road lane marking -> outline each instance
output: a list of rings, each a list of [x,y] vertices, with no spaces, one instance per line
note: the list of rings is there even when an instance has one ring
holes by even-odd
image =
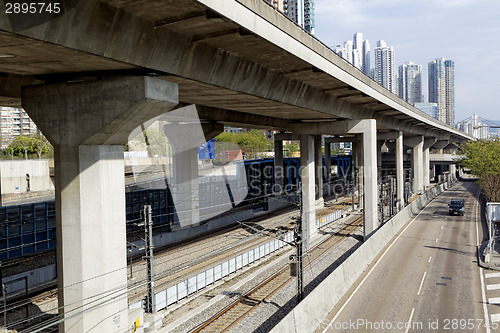
[[[438,241],[438,237],[435,242],[437,243]]]
[[[430,263],[432,259],[432,257],[429,257],[428,263]]]
[[[415,308],[412,308],[411,314],[408,322],[406,326],[406,330],[405,333],[408,333],[411,326],[412,320],[412,318],[414,314]]]
[[[491,321],[492,323],[496,322],[500,322],[500,314],[492,314],[491,317]]]
[[[445,226],[441,226],[441,229],[445,228],[443,227]]]
[[[487,285],[486,288],[488,291],[491,290],[500,290],[500,284],[489,284],[491,285]]]
[[[488,301],[489,304],[500,304],[500,297],[495,297],[497,298],[489,298]]]
[[[342,306],[331,321],[329,323],[323,332],[324,333],[331,327],[333,323],[337,318],[353,297],[378,265],[395,243],[413,223],[420,215],[437,197],[429,202],[415,217],[403,230],[389,246],[384,252],[377,262],[374,265],[364,278],[356,288],[347,300]]]
[[[419,289],[417,293],[417,296],[419,296],[421,292],[426,275],[427,271],[426,273],[425,271],[421,281]]]
[[[500,272],[496,273],[489,273],[485,274],[485,278],[488,278],[486,279],[491,278],[500,277]]]

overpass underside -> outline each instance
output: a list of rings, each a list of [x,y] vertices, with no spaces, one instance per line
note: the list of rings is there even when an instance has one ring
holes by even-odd
[[[429,117],[388,92],[261,0],[177,0],[165,1],[75,0],[64,2],[59,13],[15,14],[0,13],[0,105],[23,107],[55,148],[59,300],[62,332],[83,332],[92,329],[109,332],[125,331],[129,327],[126,294],[125,200],[123,178],[123,147],[133,132],[156,117],[176,111],[195,108],[198,121],[205,140],[219,133],[223,125],[274,130],[299,136],[301,148],[301,171],[304,213],[303,239],[306,244],[315,231],[314,216],[316,198],[314,186],[320,172],[317,167],[321,149],[321,135],[333,136],[339,140],[356,142],[356,164],[363,195],[362,204],[365,220],[365,238],[379,227],[377,175],[382,142],[394,143],[398,203],[403,201],[403,149],[411,149],[415,192],[419,194],[429,182],[429,148],[443,149],[452,142],[459,143],[471,137]],[[200,140],[192,140],[185,145],[181,139],[176,161],[180,186],[178,191],[197,192],[191,180],[196,177],[194,150]],[[168,120],[189,133],[191,128],[181,112]],[[196,212],[197,206],[178,199],[183,211]],[[184,216],[193,223],[198,218],[194,212]],[[280,150],[275,152],[279,163]]]

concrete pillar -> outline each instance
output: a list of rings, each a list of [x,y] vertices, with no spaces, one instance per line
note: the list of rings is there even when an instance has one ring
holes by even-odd
[[[373,119],[362,120],[362,147],[363,180],[363,190],[364,234],[365,241],[378,227],[378,196],[377,173],[377,148],[376,121]]]
[[[452,180],[456,180],[456,165],[454,164],[450,164],[449,168],[450,176]]]
[[[310,248],[310,237],[317,232],[315,217],[316,212],[315,205],[315,177],[314,138],[310,135],[300,135],[300,174],[302,185],[302,198],[303,204],[302,227],[302,237],[305,251]]]
[[[329,183],[331,179],[331,143],[329,142],[325,142],[325,152],[324,156],[325,166],[325,178],[327,183]]]
[[[404,191],[405,181],[404,172],[403,153],[404,149],[403,148],[403,131],[398,131],[395,143],[396,143],[395,155],[396,165],[396,180],[397,192],[396,190],[397,198],[398,210],[401,210],[404,206]]]
[[[377,143],[377,167],[380,168],[382,167],[382,148],[385,142],[385,140],[378,140]]]
[[[424,191],[426,190],[429,185],[430,187],[430,166],[429,149],[425,149],[424,151],[423,149],[423,187]]]
[[[121,332],[128,329],[128,313],[127,290],[124,175],[123,146],[134,129],[151,118],[170,110],[177,104],[177,85],[159,79],[147,77],[131,77],[118,79],[33,86],[25,87],[22,92],[22,106],[54,146],[55,154],[55,168],[58,296],[60,318],[65,319],[60,323],[59,332]]]
[[[425,191],[429,185],[430,187],[430,156],[429,158],[430,151],[430,147],[434,145],[437,141],[437,139],[435,138],[425,138],[423,146],[423,186]]]
[[[356,149],[356,160],[357,162],[356,167],[358,171],[358,175],[357,179],[358,187],[357,185],[358,193],[359,207],[364,208],[364,168],[363,155],[364,153],[363,136],[359,134],[355,136],[357,140]],[[377,180],[376,156],[375,158],[373,167],[375,171],[375,177]],[[376,148],[375,148],[374,152],[376,155]],[[375,147],[377,146],[375,142]]]
[[[275,155],[274,160],[274,171],[275,185],[272,191],[277,194],[283,192],[284,167],[283,164],[283,140],[278,140],[275,136],[274,145],[274,151]]]
[[[173,159],[174,175],[171,193],[172,193],[175,204],[176,212],[179,219],[179,225],[181,228],[189,226],[196,226],[200,223],[199,198],[198,167],[198,152],[197,148],[194,148],[186,150],[175,152]]]
[[[404,139],[404,144],[412,148],[412,164],[413,186],[413,191],[415,194],[419,194],[423,193],[424,187],[424,163],[423,158],[424,136],[415,136]]]
[[[314,135],[314,146],[315,152],[314,150],[315,162],[315,186],[316,190],[315,191],[316,207],[320,208],[324,208],[323,189],[323,178],[322,147],[322,139],[321,135]]]

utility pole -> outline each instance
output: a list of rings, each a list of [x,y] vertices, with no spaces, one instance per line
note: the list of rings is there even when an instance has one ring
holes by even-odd
[[[152,226],[152,214],[151,205],[144,205],[142,214],[143,213],[145,232],[145,244],[146,254],[143,258],[146,260],[146,264],[148,284],[148,292],[146,302],[146,312],[151,313],[155,313],[156,309],[154,289],[154,264],[153,262],[154,258],[153,251],[154,247],[153,243]]]
[[[303,253],[302,230],[302,216],[303,212],[302,195],[302,185],[303,184],[299,183],[299,201],[300,213],[297,219],[297,223],[294,229],[294,244],[293,244],[296,248],[296,254],[291,256],[293,268],[292,271],[292,275],[295,275],[297,278],[297,303],[301,302],[303,298]]]

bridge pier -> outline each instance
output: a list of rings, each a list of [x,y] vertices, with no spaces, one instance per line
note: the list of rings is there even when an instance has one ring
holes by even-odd
[[[424,136],[414,136],[416,137],[404,138],[404,144],[412,149],[411,157],[412,163],[413,187],[413,191],[415,194],[419,194],[423,193],[424,187],[424,171],[423,154]]]
[[[404,168],[404,158],[403,151],[404,153],[403,144],[403,131],[398,131],[395,141],[396,145],[395,153],[396,167],[396,188],[397,186],[396,193],[397,199],[398,211],[404,208],[405,201],[404,200],[404,189],[405,185]]]
[[[129,135],[137,126],[154,117],[173,108],[177,103],[177,85],[162,80],[145,77],[129,77],[119,79],[53,84],[25,87],[22,93],[22,106],[53,145],[55,150],[56,225],[57,235],[57,265],[59,313],[63,320],[59,327],[59,332],[115,332],[128,330],[127,272],[123,145],[127,143]]]
[[[321,135],[314,135],[314,145],[315,153],[314,151],[315,161],[315,197],[316,201],[315,204],[317,208],[324,208],[323,187],[323,177],[322,144],[322,139]]]
[[[300,135],[300,174],[302,186],[302,203],[303,207],[302,220],[302,238],[304,250],[308,250],[310,246],[310,237],[317,232],[316,222],[315,191],[315,150],[314,137],[311,135]]]

